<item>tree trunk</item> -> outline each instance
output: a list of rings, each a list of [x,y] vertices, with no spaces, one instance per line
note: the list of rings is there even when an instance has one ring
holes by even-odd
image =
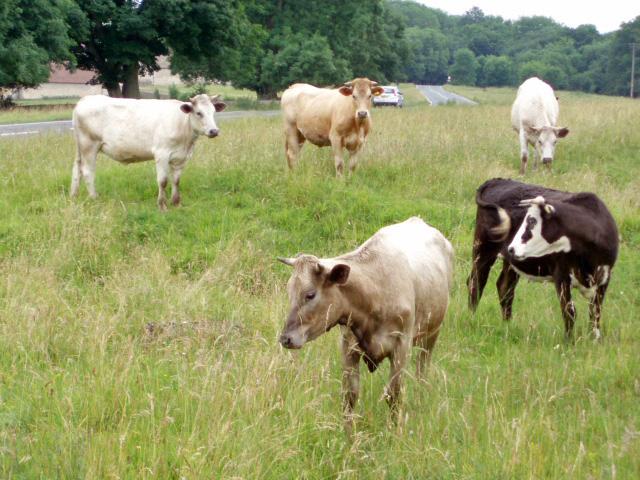
[[[122,94],[120,86],[117,82],[113,84],[105,84],[104,86],[107,90],[109,96],[118,98],[122,97]]]
[[[136,64],[127,68],[125,73],[125,77],[123,83],[122,94],[124,98],[133,98],[140,99],[140,92],[138,78],[138,65]]]

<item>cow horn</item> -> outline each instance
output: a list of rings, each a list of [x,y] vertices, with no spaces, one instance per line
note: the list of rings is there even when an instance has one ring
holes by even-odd
[[[370,81],[370,86],[373,87],[377,86],[378,84],[378,82],[374,81]]]
[[[527,206],[534,205],[544,206],[546,201],[545,200],[543,196],[537,196],[537,197],[520,201],[519,206],[523,206],[521,207]]]
[[[277,260],[286,265],[290,266],[294,266],[295,262],[295,259],[291,258],[279,257],[277,257]]]
[[[346,81],[343,85],[343,86],[351,88],[353,85],[351,81],[347,82]]]
[[[195,103],[195,99],[196,97],[194,96],[190,98],[189,97],[189,101],[192,103]]]
[[[220,99],[221,95],[219,94],[214,95],[210,96],[210,100],[213,102],[214,102]]]

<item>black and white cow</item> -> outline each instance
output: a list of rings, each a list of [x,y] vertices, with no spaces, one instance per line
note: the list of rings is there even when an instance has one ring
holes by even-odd
[[[496,178],[486,182],[478,188],[476,196],[477,212],[473,249],[473,265],[468,281],[470,309],[475,310],[480,299],[492,266],[498,256],[503,257],[503,267],[496,284],[504,320],[511,318],[515,288],[521,275],[533,281],[553,281],[561,304],[567,338],[571,337],[576,313],[571,297],[571,287],[577,287],[590,302],[590,314],[592,331],[595,338],[600,338],[600,324],[601,308],[618,251],[618,233],[614,219],[602,201],[594,193],[572,193],[559,191],[506,179]]]

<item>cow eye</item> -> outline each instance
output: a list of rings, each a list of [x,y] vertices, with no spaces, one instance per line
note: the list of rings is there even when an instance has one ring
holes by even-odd
[[[537,223],[537,219],[533,217],[528,217],[527,222],[529,227],[534,227]]]
[[[312,300],[315,298],[316,294],[316,292],[314,291],[312,291],[305,294],[305,300],[308,301]]]
[[[203,114],[201,112],[197,112],[198,117],[203,117]]]

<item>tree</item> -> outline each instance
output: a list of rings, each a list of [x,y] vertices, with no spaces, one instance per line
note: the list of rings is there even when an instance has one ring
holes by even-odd
[[[286,72],[286,81],[305,82],[326,85],[347,81],[356,76],[366,76],[379,82],[401,78],[403,71],[402,67],[408,51],[404,37],[404,25],[400,17],[388,9],[387,3],[382,0],[348,0],[341,2],[330,0],[319,0],[312,2],[304,0],[243,0],[244,10],[253,28],[252,40],[243,43],[239,50],[242,61],[231,78],[234,85],[256,91],[261,98],[273,98],[282,87],[282,81],[273,73],[277,71]],[[314,38],[318,41],[319,58],[328,70],[302,68],[302,62],[311,57],[314,46],[305,39]],[[291,42],[301,48],[302,58],[297,58]],[[343,76],[336,82],[337,74]]]
[[[454,55],[454,62],[451,68],[452,83],[460,85],[470,85],[472,86],[476,84],[478,66],[478,61],[472,51],[467,48],[457,49]]]
[[[111,96],[139,97],[138,75],[158,70],[157,56],[168,55],[172,50],[175,60],[175,70],[188,67],[191,62],[198,64],[207,60],[217,66],[224,65],[221,56],[225,49],[235,47],[238,34],[237,28],[238,8],[236,1],[214,0],[175,1],[171,0],[75,0],[82,13],[70,19],[77,45],[74,50],[79,67],[97,72],[95,81],[104,85]],[[222,73],[223,68],[214,68],[215,73]]]
[[[70,61],[73,57],[70,51],[72,43],[65,20],[73,6],[65,0],[4,0],[0,5],[0,102],[4,96],[1,90],[34,87],[48,79],[50,62],[59,62]]]
[[[631,44],[636,44],[635,52],[636,56],[635,73],[635,95],[638,95],[640,88],[640,15],[632,21],[622,24],[621,29],[614,34],[608,53],[608,61],[606,77],[607,88],[606,92],[611,94],[628,96],[630,92],[631,64],[631,55],[632,51]]]
[[[446,36],[437,30],[412,27],[406,30],[405,37],[408,45],[409,53],[404,71],[408,80],[416,83],[429,84],[441,84],[446,81],[448,72],[449,50]]]
[[[512,85],[514,81],[514,70],[512,62],[508,56],[489,56],[485,59],[482,71],[483,86],[503,86]]]

